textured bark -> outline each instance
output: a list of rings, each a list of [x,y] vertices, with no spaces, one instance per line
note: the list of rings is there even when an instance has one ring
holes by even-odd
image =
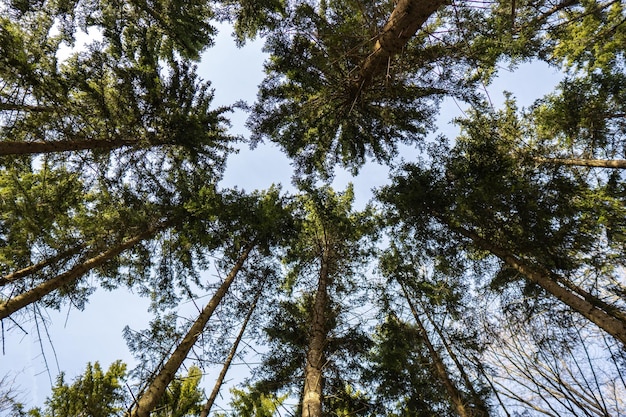
[[[449,0],[399,0],[391,15],[378,36],[372,52],[364,61],[360,69],[358,78],[355,82],[356,96],[371,83],[376,76],[385,72],[390,58],[401,52],[404,47],[430,17],[442,6],[449,4]]]
[[[604,168],[626,169],[626,160],[613,160],[593,159],[571,158],[535,158],[536,162],[551,164],[557,164],[573,166],[595,167]]]
[[[551,273],[531,265],[508,251],[495,245],[470,230],[460,227],[451,227],[454,231],[470,239],[479,247],[490,252],[523,275],[532,282],[538,285],[568,306],[588,319],[606,332],[614,337],[626,346],[626,321],[623,314],[612,308],[608,311],[602,307],[607,304],[586,292],[587,297],[582,298],[578,293],[582,291],[573,292],[569,289],[562,286],[558,281],[567,281],[561,277],[553,278]]]
[[[328,303],[328,287],[330,278],[329,273],[329,255],[327,249],[323,251],[321,259],[321,266],[318,281],[318,287],[316,293],[312,314],[310,339],[306,359],[302,411],[302,417],[322,417],[323,381],[323,368],[325,361],[324,349],[327,341],[327,331],[326,314]]]
[[[3,277],[0,277],[0,287],[7,285],[15,281],[38,272],[44,268],[62,260],[66,259],[78,253],[85,248],[85,245],[79,245],[52,257],[37,263],[8,274]]]
[[[135,407],[130,413],[131,417],[149,417],[152,411],[156,406],[163,395],[168,385],[174,378],[176,373],[187,356],[189,352],[200,336],[213,313],[227,292],[230,286],[248,257],[255,244],[253,241],[245,248],[228,275],[209,302],[204,308],[187,333],[145,391],[139,398]]]
[[[136,139],[117,139],[113,140],[70,140],[48,141],[25,142],[21,141],[0,141],[0,156],[5,155],[17,155],[64,152],[84,150],[109,150],[126,146],[136,146],[141,142]]]
[[[91,270],[102,265],[116,256],[140,242],[151,237],[168,225],[165,222],[157,226],[151,226],[139,234],[106,251],[99,254],[76,266],[68,271],[46,281],[38,285],[34,288],[9,299],[0,305],[0,319],[5,318],[24,307],[39,300],[50,293],[71,282],[78,279]]]
[[[228,370],[236,353],[250,319],[256,307],[258,301],[262,293],[262,286],[257,293],[253,302],[242,324],[239,332],[233,344],[225,361],[211,393],[200,414],[200,417],[208,417],[210,413],[211,409],[220,390]]]
[[[434,365],[437,376],[440,381],[444,386],[449,396],[456,413],[461,417],[470,417],[470,413],[468,409],[465,405],[461,393],[449,376],[448,371],[441,357],[429,339],[428,333],[422,322],[412,301],[404,285],[400,283],[405,297],[421,334],[428,350]]]

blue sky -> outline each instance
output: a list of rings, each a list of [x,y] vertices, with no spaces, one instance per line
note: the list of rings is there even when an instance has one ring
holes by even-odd
[[[83,371],[87,362],[99,361],[105,369],[114,360],[121,359],[130,364],[133,360],[122,337],[122,330],[125,325],[137,330],[145,328],[150,317],[147,313],[148,301],[140,298],[124,289],[111,292],[98,289],[82,312],[64,307],[60,312],[48,311],[50,342],[40,325],[42,342],[53,379],[59,369],[65,370],[68,382]],[[198,71],[202,78],[211,81],[216,94],[215,105],[227,105],[241,100],[254,103],[257,86],[263,78],[262,67],[264,56],[261,52],[262,41],[249,42],[244,48],[236,48],[228,28],[222,26],[215,42],[216,46],[205,53]],[[41,405],[50,392],[50,385],[34,324],[30,322],[25,325],[26,335],[16,328],[5,334],[5,354],[0,360],[0,377],[6,374],[15,378],[23,394],[21,398],[28,406]],[[289,162],[276,147],[265,143],[254,150],[243,148],[239,153],[229,158],[222,186],[243,188],[249,191],[268,188],[272,184],[282,183],[285,189],[290,189],[292,170]],[[503,103],[503,90],[512,91],[520,106],[528,106],[537,98],[551,91],[562,76],[557,71],[541,63],[523,64],[514,72],[505,71],[487,89],[496,108]],[[349,182],[354,182],[357,204],[362,205],[371,198],[371,188],[388,183],[388,168],[369,163],[355,179],[339,169],[334,185],[338,189],[344,189]],[[451,119],[462,113],[453,101],[445,101],[439,121],[440,133],[453,136],[457,129],[449,123]],[[245,134],[245,114],[238,112],[232,116],[233,133]],[[214,375],[209,375],[203,380],[208,392],[212,388]],[[404,157],[409,160],[413,151],[407,150]],[[192,317],[193,309],[180,313]],[[51,341],[58,360],[58,368],[55,362]],[[207,276],[213,275],[215,271],[208,271]]]

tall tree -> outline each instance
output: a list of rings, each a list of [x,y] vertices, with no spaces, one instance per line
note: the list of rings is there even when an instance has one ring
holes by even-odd
[[[204,329],[218,306],[229,290],[235,279],[244,266],[252,251],[267,252],[275,244],[288,236],[290,219],[277,190],[271,190],[261,195],[241,196],[229,207],[225,204],[224,209],[235,210],[237,216],[231,219],[238,223],[239,229],[227,229],[232,235],[230,245],[225,244],[223,249],[225,255],[232,258],[233,266],[212,297],[191,325],[181,340],[177,342],[173,351],[164,361],[138,397],[130,415],[140,417],[150,415],[194,345],[203,333]],[[273,232],[281,229],[285,231],[286,236],[275,236]],[[249,218],[238,218],[246,210]],[[224,214],[225,219],[224,223],[228,223],[228,214]],[[210,213],[214,209],[209,207]],[[202,206],[197,209],[202,210]]]
[[[227,373],[234,358],[237,353],[237,351],[251,317],[255,310],[264,287],[260,286],[242,324],[239,332],[228,354],[212,390],[200,413],[200,417],[208,417],[222,386]]]
[[[126,364],[120,361],[114,361],[105,373],[98,362],[88,363],[84,373],[76,377],[71,384],[66,383],[64,373],[59,376],[50,397],[46,401],[44,409],[33,409],[29,411],[29,415],[45,417],[53,416],[60,417],[77,417],[86,415],[96,417],[112,417],[121,415],[129,405],[130,397],[125,384],[127,380]],[[201,376],[199,369],[191,367],[186,376],[179,375],[169,386],[166,393],[160,401],[158,409],[153,415],[160,417],[181,417],[197,415],[202,399],[202,392],[199,387]]]
[[[336,193],[327,187],[309,191],[302,199],[303,219],[301,235],[296,243],[292,246],[287,259],[293,266],[292,274],[307,273],[304,266],[314,262],[317,279],[307,320],[308,324],[305,368],[303,377],[304,383],[302,394],[302,417],[319,417],[323,416],[324,390],[324,369],[328,360],[328,347],[331,343],[330,334],[336,325],[337,315],[334,311],[332,293],[349,283],[353,268],[365,259],[367,255],[368,221],[363,213],[352,212],[351,205],[354,197],[351,187],[343,194]]]
[[[82,306],[96,283],[108,289],[124,285],[151,298],[155,317],[148,331],[126,334],[131,350],[143,359],[135,374],[140,387],[133,414],[161,413],[174,391],[185,391],[174,375],[185,362],[206,363],[223,346],[206,343],[218,301],[229,324],[243,313],[227,301],[256,292],[263,271],[286,272],[283,282],[270,284],[274,294],[262,299],[267,316],[258,318],[268,350],[249,390],[234,401],[244,414],[269,415],[289,396],[299,397],[297,412],[303,415],[419,415],[488,414],[484,383],[489,383],[500,405],[504,396],[530,401],[503,388],[481,348],[496,350],[480,336],[478,320],[460,319],[460,311],[481,310],[486,317],[498,307],[527,331],[538,314],[548,317],[550,341],[564,347],[586,320],[626,344],[626,286],[623,281],[626,235],[623,171],[590,169],[589,165],[619,166],[624,158],[624,12],[622,2],[561,0],[470,2],[427,0],[316,2],[268,0],[75,2],[6,0],[0,6],[0,295],[5,316],[33,301],[56,308],[69,299]],[[251,114],[252,145],[266,139],[279,145],[305,185],[289,206],[273,191],[251,194],[217,188],[234,139],[226,133],[225,108],[213,109],[209,83],[199,80],[193,63],[213,40],[212,18],[232,20],[239,42],[261,33],[266,41],[266,76]],[[418,159],[395,172],[392,184],[378,193],[393,229],[388,238],[407,255],[387,258],[387,291],[373,291],[374,274],[360,274],[368,267],[375,212],[352,210],[352,190],[339,194],[315,181],[330,178],[337,166],[357,172],[369,158],[394,166],[403,144],[417,145]],[[562,85],[528,109],[519,111],[511,98],[497,111],[482,91],[501,66],[529,60],[543,60],[568,71]],[[232,271],[193,325],[178,326],[174,312],[181,302],[210,287],[202,275],[216,257],[216,265]],[[471,107],[459,121],[463,133],[450,144],[425,138],[435,129],[440,102],[448,97]],[[546,383],[537,392],[552,388],[553,398],[588,404],[580,410],[600,413],[613,409],[585,395],[570,395],[574,379],[555,381],[542,366],[536,369]],[[92,35],[84,46],[66,53],[81,31]],[[580,374],[585,388],[601,387],[590,379],[596,364]],[[476,292],[498,301],[489,307],[468,296]],[[376,331],[372,340],[364,331],[362,312]],[[548,362],[558,356],[539,342],[542,355]],[[165,227],[148,236],[141,232],[156,225]],[[468,297],[459,297],[450,288],[466,290]],[[406,289],[409,315],[398,282]],[[370,303],[377,315],[363,313]],[[584,335],[597,341],[598,333],[590,331]],[[618,363],[613,354],[603,358]]]
[[[364,354],[369,342],[367,337],[357,325],[350,322],[350,299],[358,300],[362,295],[357,281],[362,263],[371,256],[371,242],[374,225],[369,217],[369,209],[359,213],[352,208],[353,196],[351,188],[342,193],[335,192],[330,187],[312,188],[305,185],[302,192],[294,199],[293,208],[299,224],[298,234],[288,243],[283,261],[288,268],[278,299],[274,300],[272,310],[265,326],[266,342],[271,348],[264,357],[261,371],[252,388],[255,395],[295,395],[299,400],[296,412],[304,416],[318,416],[325,412],[333,412],[368,413],[362,393],[357,395],[349,386],[358,383],[359,358]],[[303,295],[294,298],[294,293]]]
[[[435,38],[427,35],[447,25],[463,25],[465,17],[444,11],[435,13],[446,2],[405,0],[397,2],[395,8],[388,2],[365,3],[358,1],[335,3],[320,2],[318,10],[306,3],[293,2],[281,27],[269,35],[266,47],[273,57],[267,67],[268,76],[260,88],[259,97],[250,119],[254,143],[266,138],[281,145],[288,156],[296,161],[299,172],[306,174],[318,173],[327,176],[332,174],[334,166],[338,164],[356,172],[370,156],[381,162],[389,162],[396,156],[399,143],[419,143],[432,128],[432,122],[441,98],[447,95],[469,100],[475,95],[470,91],[475,80],[461,76],[468,63],[460,55],[459,45],[467,43],[466,34],[455,31],[445,31]]]

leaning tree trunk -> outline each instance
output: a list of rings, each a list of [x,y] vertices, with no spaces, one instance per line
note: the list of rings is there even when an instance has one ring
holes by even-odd
[[[322,417],[323,381],[323,368],[325,361],[324,349],[327,342],[327,326],[328,288],[330,278],[329,271],[329,265],[330,257],[327,249],[323,251],[321,259],[321,265],[313,309],[311,316],[311,331],[306,360],[302,409],[302,417]]]
[[[51,153],[86,150],[110,150],[127,146],[137,146],[143,143],[139,140],[118,138],[109,140],[91,140],[85,139],[50,141],[36,141],[32,142],[18,141],[0,141],[0,156]]]
[[[211,393],[200,414],[200,417],[208,417],[210,413],[211,409],[220,390],[228,370],[237,351],[239,345],[242,339],[249,321],[256,307],[258,301],[262,293],[262,287],[260,287],[248,312],[242,324],[239,332],[231,348],[213,388]]]
[[[574,310],[620,341],[626,346],[626,319],[623,313],[614,308],[607,310],[606,303],[581,289],[575,292],[561,285],[559,281],[566,283],[566,279],[550,273],[540,268],[533,266],[504,249],[495,245],[477,234],[467,229],[455,226],[450,228],[458,233],[470,239],[480,248],[490,252],[499,258],[511,267],[522,274],[530,281],[536,284]],[[586,297],[581,297],[578,293],[584,293]]]
[[[398,0],[392,13],[377,38],[372,53],[366,58],[361,66],[358,76],[354,83],[355,95],[354,99],[358,98],[360,92],[369,86],[375,77],[385,72],[390,58],[400,53],[408,42],[431,16],[442,6],[449,4],[449,0]]]
[[[135,407],[130,414],[131,417],[149,417],[152,411],[164,394],[167,387],[174,378],[176,373],[187,356],[189,352],[200,336],[213,313],[227,292],[234,279],[248,257],[249,254],[255,245],[254,241],[245,248],[228,275],[209,302],[204,308],[187,333],[158,373],[153,379],[147,389],[138,399]]]
[[[595,159],[573,158],[546,158],[538,157],[533,159],[537,162],[548,164],[576,166],[591,167],[605,168],[622,169],[626,169],[626,160],[617,159],[613,160]]]
[[[9,299],[0,305],[0,319],[5,318],[24,307],[38,301],[45,296],[65,285],[78,279],[91,270],[100,266],[109,261],[124,251],[132,247],[140,242],[153,236],[162,229],[166,228],[169,223],[165,222],[155,226],[150,226],[141,233],[102,253],[94,257],[89,259],[67,271],[38,285],[34,288]]]
[[[488,409],[484,401],[476,391],[463,365],[447,340],[441,327],[436,322],[425,306],[422,305],[422,309],[426,317],[439,337],[450,358],[455,364],[460,375],[463,380],[465,385],[471,393],[474,403],[474,408],[471,414],[475,417],[488,417],[489,413]]]
[[[461,417],[470,417],[469,411],[465,405],[462,395],[450,377],[443,361],[441,357],[433,345],[414,305],[403,283],[399,282],[411,311],[428,350],[434,365],[435,371],[439,380],[444,386],[449,396],[456,413]]]
[[[46,267],[54,264],[60,261],[65,260],[77,254],[86,247],[82,244],[74,247],[47,259],[45,259],[37,263],[13,272],[6,275],[0,278],[0,287],[7,285],[15,281],[38,272]]]

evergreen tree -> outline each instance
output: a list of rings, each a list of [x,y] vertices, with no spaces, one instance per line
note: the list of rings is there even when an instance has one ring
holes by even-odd
[[[63,373],[58,378],[56,384],[43,410],[35,409],[29,411],[29,415],[45,417],[77,417],[81,416],[100,417],[110,417],[122,415],[128,407],[131,398],[125,384],[127,378],[126,365],[120,361],[115,361],[105,373],[98,362],[88,364],[84,373],[76,378],[72,384],[66,383]],[[202,399],[202,392],[199,388],[201,374],[199,368],[191,367],[188,372],[187,376],[178,378],[172,381],[153,415],[160,417],[181,417],[198,415]]]
[[[369,211],[357,212],[352,209],[353,195],[351,187],[343,193],[336,193],[329,186],[315,189],[307,188],[294,201],[294,210],[300,225],[297,236],[289,244],[284,261],[289,268],[283,286],[285,293],[276,300],[272,316],[265,329],[271,351],[265,356],[260,377],[252,387],[254,395],[295,395],[298,399],[298,413],[304,416],[318,416],[343,410],[350,413],[368,413],[367,407],[363,408],[364,399],[349,395],[352,386],[357,385],[359,371],[358,358],[363,355],[369,343],[367,336],[346,321],[351,309],[345,300],[359,297],[359,284],[360,262],[371,256],[371,241],[374,225],[369,217]],[[302,292],[302,296],[295,298],[290,294]]]
[[[125,286],[152,300],[150,329],[124,334],[140,364],[128,377],[133,395],[121,383],[127,376],[120,362],[104,373],[96,363],[70,385],[60,378],[42,415],[88,415],[183,416],[201,413],[200,368],[190,366],[187,378],[175,377],[184,365],[235,355],[243,330],[234,346],[219,340],[238,321],[255,323],[250,331],[269,349],[244,390],[234,389],[233,410],[241,415],[276,416],[295,398],[295,412],[304,416],[338,415],[389,416],[440,415],[479,416],[517,413],[620,415],[626,335],[624,167],[624,6],[622,1],[536,1],[448,2],[436,0],[360,1],[237,0],[203,1],[2,1],[0,8],[0,318],[19,326],[21,316],[42,306],[58,308],[68,301],[82,308],[97,285],[108,289]],[[275,142],[293,162],[300,194],[284,198],[276,188],[249,194],[217,187],[236,138],[226,133],[228,107],[213,109],[211,85],[198,77],[194,64],[213,40],[213,20],[232,22],[238,43],[262,34],[269,57],[257,102],[250,107],[251,144]],[[504,65],[539,60],[563,69],[564,81],[527,109],[518,109],[512,96],[497,110],[482,91]],[[374,209],[354,210],[352,188],[339,194],[317,180],[329,180],[338,166],[355,173],[369,160],[397,167],[402,145],[416,145],[417,160],[404,162],[377,195],[385,222]],[[448,98],[469,107],[457,122],[462,133],[451,141],[432,137],[441,102]],[[198,316],[182,326],[176,314],[182,300],[194,299],[200,290],[214,295]],[[385,229],[378,271],[371,268],[374,240]],[[204,274],[211,267],[231,272],[220,283],[207,283]],[[257,293],[259,316],[245,313]],[[81,32],[91,35],[85,45],[72,50]]]

